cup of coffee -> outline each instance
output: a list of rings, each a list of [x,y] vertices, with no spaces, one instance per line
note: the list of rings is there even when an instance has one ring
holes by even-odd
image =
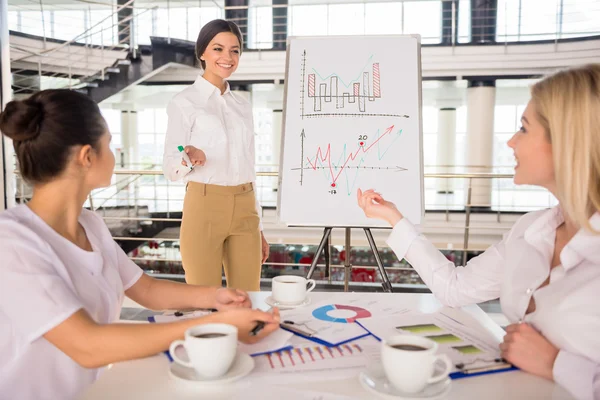
[[[315,288],[316,284],[315,280],[311,279],[305,279],[304,277],[291,275],[282,275],[272,279],[272,297],[276,302],[284,304],[297,304],[303,302],[306,298],[307,293],[311,291]]]
[[[218,323],[200,325],[187,329],[184,335],[184,340],[176,340],[171,343],[169,350],[171,356],[174,362],[193,369],[201,376],[207,378],[216,378],[225,374],[230,368],[236,356],[238,329],[232,325]],[[189,361],[183,360],[177,355],[176,350],[179,346],[183,346],[187,354]]]
[[[386,377],[395,388],[404,393],[417,393],[423,390],[427,385],[439,382],[446,379],[452,368],[452,364],[447,355],[437,355],[438,344],[430,339],[412,335],[396,335],[382,342],[381,358]],[[444,364],[444,370],[434,376],[435,366],[440,362]]]

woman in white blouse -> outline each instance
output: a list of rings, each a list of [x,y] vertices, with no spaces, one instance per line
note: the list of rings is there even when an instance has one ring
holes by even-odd
[[[196,55],[204,72],[196,80],[194,84],[176,95],[168,105],[168,124],[164,150],[163,167],[164,175],[171,181],[183,180],[187,184],[180,235],[182,262],[187,282],[192,284],[221,285],[223,267],[229,287],[255,291],[260,289],[261,266],[269,255],[269,246],[264,237],[260,220],[261,209],[255,194],[255,157],[252,109],[250,103],[238,94],[232,93],[226,80],[237,69],[242,48],[242,37],[239,28],[232,21],[212,20],[201,29],[196,45]],[[189,166],[178,149],[182,145],[193,166]]]
[[[115,160],[109,146],[111,136],[96,104],[86,96],[70,90],[49,90],[36,93],[26,100],[9,102],[0,116],[0,130],[13,141],[22,178],[33,184],[33,196],[29,203],[0,212],[0,361],[0,399],[38,400],[74,399],[96,379],[101,367],[111,363],[153,355],[167,349],[173,340],[181,338],[188,327],[211,322],[221,322],[238,326],[241,341],[254,341],[278,328],[278,315],[250,309],[251,304],[246,292],[218,287],[201,287],[151,278],[132,262],[114,241],[102,219],[91,211],[82,208],[92,189],[110,185]],[[215,308],[221,311],[205,317],[164,324],[118,324],[124,295],[145,307],[153,309]],[[259,338],[249,335],[258,320],[268,322],[265,331]]]
[[[507,143],[514,151],[516,162],[514,183],[540,186],[549,190],[559,201],[559,205],[551,209],[529,213],[520,218],[499,244],[493,246],[468,262],[466,266],[457,268],[450,262],[402,216],[395,206],[373,190],[358,191],[358,203],[368,217],[382,219],[395,226],[387,242],[399,258],[404,258],[412,265],[439,300],[448,306],[459,306],[500,298],[503,312],[512,322],[500,347],[504,358],[523,370],[557,382],[579,399],[600,399],[600,307],[597,299],[600,292],[600,64],[595,64],[559,72],[536,83],[531,89],[532,97],[521,119],[523,127]]]

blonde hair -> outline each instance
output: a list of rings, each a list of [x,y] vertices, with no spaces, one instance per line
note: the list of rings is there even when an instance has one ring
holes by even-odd
[[[557,197],[566,216],[576,225],[596,234],[600,232],[593,229],[589,221],[591,215],[600,210],[600,64],[591,64],[584,66],[565,70],[549,76],[533,85],[531,90],[532,100],[539,120],[543,126],[552,144],[553,161],[557,188]]]

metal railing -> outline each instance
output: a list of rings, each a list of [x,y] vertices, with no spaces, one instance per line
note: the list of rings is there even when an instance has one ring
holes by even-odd
[[[107,79],[107,74],[112,72],[117,61],[128,64],[127,56],[137,48],[134,24],[136,19],[152,9],[133,6],[134,0],[129,0],[126,4],[117,6],[94,4],[93,8],[89,2],[83,10],[80,5],[74,11],[69,4],[62,5],[26,4],[18,3],[8,7],[17,15],[9,29],[27,34],[13,36],[10,45],[11,51],[12,83],[14,96],[28,95],[37,91],[52,88],[63,88],[76,89],[87,86],[94,86],[97,82]],[[128,10],[132,13],[120,19],[118,14]],[[67,40],[56,38],[70,36]],[[73,26],[80,31],[71,30]]]
[[[179,246],[179,236],[177,228],[180,224],[185,188],[183,183],[168,182],[157,169],[138,169],[134,170],[115,170],[112,184],[108,187],[96,190],[89,197],[86,206],[99,213],[104,219],[113,234],[113,238],[122,244],[127,242],[131,259],[150,273],[159,277],[183,279]],[[480,232],[499,238],[510,226],[511,220],[503,221],[504,210],[491,208],[492,204],[478,204],[471,201],[471,191],[478,188],[479,183],[489,181],[506,182],[513,178],[513,174],[483,173],[424,173],[425,195],[431,194],[442,181],[453,180],[451,184],[444,182],[444,188],[453,187],[457,194],[451,196],[455,202],[442,201],[434,204],[436,200],[443,199],[450,196],[434,194],[426,203],[426,217],[422,226],[422,230],[434,232],[441,229],[452,232],[457,245],[450,249],[442,248],[448,258],[462,265],[472,254],[476,254],[483,249],[470,246],[473,236]],[[315,233],[315,243],[272,243],[272,256],[263,266],[263,279],[282,272],[302,275],[306,273],[314,256],[319,233]],[[391,281],[404,287],[423,287],[419,276],[405,260],[398,260],[390,248],[380,248],[381,256]],[[377,268],[367,245],[352,247],[353,280],[374,284],[378,281]],[[342,246],[333,246],[331,250],[331,262],[328,269],[323,259],[318,263],[315,277],[330,283],[344,280],[344,271]],[[260,201],[263,194],[271,192],[278,179],[278,172],[257,172],[257,193]],[[508,191],[520,194],[520,198],[525,199],[531,194],[532,188],[517,188],[506,185],[495,185],[497,191]],[[487,215],[496,217],[473,223],[471,210],[489,207]],[[31,195],[23,181],[19,180],[17,200],[25,203]],[[277,224],[271,213],[271,219],[265,223],[265,230],[286,228]],[[546,204],[523,204],[527,207],[542,208],[552,206],[555,202],[550,199]],[[154,225],[161,225],[162,229],[148,233],[145,228]],[[427,215],[437,216],[428,220]],[[263,196],[262,205],[266,204]]]

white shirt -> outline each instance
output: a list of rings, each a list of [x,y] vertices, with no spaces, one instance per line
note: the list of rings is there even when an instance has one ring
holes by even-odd
[[[600,304],[597,297],[600,292],[600,236],[581,230],[570,240],[560,253],[561,265],[550,270],[557,228],[564,220],[559,207],[530,213],[520,218],[499,244],[493,246],[477,257],[471,259],[465,267],[456,267],[404,218],[394,228],[387,242],[399,258],[405,258],[414,268],[439,300],[446,305],[455,307],[500,298],[503,312],[512,323],[523,321],[529,323],[560,350],[554,365],[553,373],[555,381],[570,391],[576,398],[584,400],[600,399]],[[600,214],[596,213],[590,220],[595,230],[600,229]],[[535,300],[536,310],[529,314],[525,314],[532,295]],[[545,281],[550,273],[550,281],[547,286],[537,289]]]
[[[114,241],[102,219],[91,211],[83,210],[79,219],[93,248],[93,253],[83,250],[57,233],[38,216],[26,206],[22,205],[0,213],[0,399],[5,400],[73,399],[98,378],[99,369],[84,369],[42,336],[80,309],[84,308],[93,320],[102,324],[118,321],[125,290],[132,286],[142,275],[142,270],[132,262]]]
[[[221,94],[218,88],[199,75],[193,85],[186,88],[172,99],[167,108],[168,120],[163,159],[163,172],[166,178],[172,181],[180,180],[225,186],[235,186],[246,183],[252,182],[256,191],[255,151],[253,117],[251,104],[240,96],[231,92],[228,83],[225,93]],[[191,172],[181,165],[182,157],[177,147],[191,145],[204,151],[206,155],[206,162],[204,166],[196,166]],[[257,199],[256,206],[259,217],[263,214]],[[262,223],[259,228],[262,232]]]

